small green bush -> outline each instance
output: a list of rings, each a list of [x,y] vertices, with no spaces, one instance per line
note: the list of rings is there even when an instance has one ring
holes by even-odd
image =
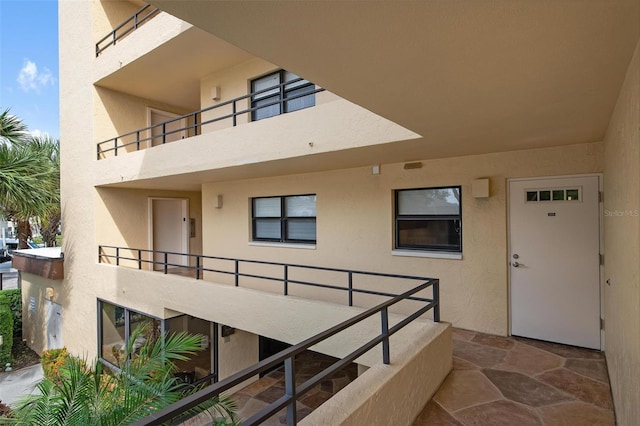
[[[58,384],[60,381],[60,370],[66,363],[70,355],[65,347],[58,349],[44,350],[41,355],[41,363],[43,368],[44,376]]]
[[[6,299],[13,314],[14,323],[13,340],[15,342],[20,342],[22,339],[22,302],[21,289],[12,289],[0,291],[0,299]]]
[[[0,299],[0,334],[3,338],[3,343],[0,347],[0,367],[4,367],[5,364],[12,362],[13,331],[14,323],[13,315],[6,297],[2,299]]]

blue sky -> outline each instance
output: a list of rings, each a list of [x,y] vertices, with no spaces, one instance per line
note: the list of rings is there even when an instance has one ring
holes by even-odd
[[[12,113],[20,118],[33,133],[46,133],[55,138],[59,138],[58,21],[57,0],[0,0],[0,109],[10,108]]]

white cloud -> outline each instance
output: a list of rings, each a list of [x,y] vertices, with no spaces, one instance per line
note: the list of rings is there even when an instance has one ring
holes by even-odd
[[[29,60],[30,59],[25,59],[23,66],[18,74],[17,81],[23,91],[27,92],[32,91],[38,92],[43,87],[54,84],[55,78],[49,69],[45,67],[43,68],[42,72],[39,72],[36,63]]]

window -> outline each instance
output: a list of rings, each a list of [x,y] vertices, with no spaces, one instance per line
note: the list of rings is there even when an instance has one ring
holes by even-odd
[[[260,120],[266,118],[314,106],[315,104],[315,85],[304,79],[300,80],[300,77],[290,72],[283,70],[255,79],[251,83],[251,93],[260,92],[253,95],[251,99],[252,115],[252,121]]]
[[[252,229],[254,241],[265,241],[314,244],[316,241],[316,194],[310,195],[280,196],[252,198]]]
[[[99,301],[99,350],[100,358],[115,366],[121,365],[131,333],[139,326],[146,327],[144,332],[133,344],[134,350],[141,346],[148,340],[156,340],[163,332],[163,321],[159,319],[119,306],[103,301]]]
[[[462,253],[461,187],[430,188],[401,190],[395,191],[395,248],[400,249],[452,252]]]

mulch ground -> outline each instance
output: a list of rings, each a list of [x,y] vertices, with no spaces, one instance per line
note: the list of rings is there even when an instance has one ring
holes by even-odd
[[[27,346],[23,340],[19,342],[14,342],[12,353],[13,361],[12,366],[13,370],[19,369],[34,365],[40,363],[40,356]]]

